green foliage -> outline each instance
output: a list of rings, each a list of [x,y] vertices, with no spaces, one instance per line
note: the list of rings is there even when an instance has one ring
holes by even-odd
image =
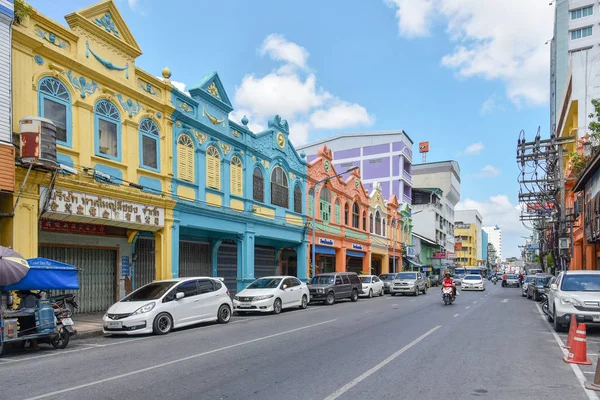
[[[540,262],[540,258],[539,255],[536,255],[533,260],[534,263],[538,263]]]
[[[547,265],[550,269],[551,268],[554,266],[554,260],[551,254],[550,253],[546,255]]]
[[[573,170],[577,175],[586,167],[588,160],[587,158],[577,152],[571,152],[570,155],[570,162],[571,160],[573,166]]]
[[[32,7],[24,2],[23,0],[15,0],[14,3],[14,19],[15,23],[19,24],[31,13],[32,9]]]

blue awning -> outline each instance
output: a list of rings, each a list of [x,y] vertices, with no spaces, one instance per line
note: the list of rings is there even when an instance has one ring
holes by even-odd
[[[315,252],[320,254],[335,255],[335,248],[328,247],[322,246],[315,246]]]
[[[363,253],[350,250],[346,250],[346,255],[352,257],[357,257],[364,258],[365,256],[365,254]]]
[[[30,268],[25,277],[18,282],[4,287],[5,290],[74,290],[79,289],[78,274],[79,269],[77,267],[49,259],[41,258],[27,259]]]
[[[411,264],[417,267],[423,267],[423,264],[418,263],[410,259],[411,258],[404,257],[404,261],[405,260]]]

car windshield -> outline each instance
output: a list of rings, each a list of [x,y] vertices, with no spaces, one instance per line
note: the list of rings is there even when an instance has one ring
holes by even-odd
[[[416,273],[398,273],[395,279],[416,279]]]
[[[330,284],[334,283],[334,276],[331,276],[327,275],[325,276],[316,276],[312,278],[311,283],[312,284]]]
[[[172,281],[170,282],[156,282],[148,284],[136,290],[123,299],[120,302],[141,301],[156,300],[163,296],[169,289],[178,282]]]
[[[361,282],[366,283],[371,283],[371,277],[367,276],[360,276],[360,278]]]
[[[536,279],[536,286],[541,286],[548,287],[549,285],[550,277],[545,277],[541,278],[539,277],[537,278]]]
[[[251,283],[247,288],[248,289],[270,289],[277,288],[282,280],[282,278],[261,278]]]
[[[507,279],[517,279],[517,275],[511,274],[512,275],[507,275]]]
[[[383,274],[378,277],[382,280],[387,280],[385,281],[393,280],[395,276],[394,274]]]
[[[575,291],[596,292],[600,291],[600,274],[579,274],[577,275],[565,275],[562,281],[561,288],[562,291]]]
[[[469,275],[465,277],[464,280],[481,280],[481,277],[476,275]]]
[[[528,283],[526,282],[531,282],[533,279],[533,277],[529,276],[525,278],[525,282]]]

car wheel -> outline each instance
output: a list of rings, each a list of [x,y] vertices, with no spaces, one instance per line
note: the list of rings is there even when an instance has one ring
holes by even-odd
[[[162,335],[168,334],[171,330],[173,326],[173,321],[171,316],[167,313],[161,313],[155,317],[153,324],[153,331],[155,334]]]
[[[333,292],[329,292],[326,298],[325,303],[328,305],[333,305],[335,302],[335,297]]]
[[[526,295],[527,299],[531,299],[531,297],[528,291],[527,293],[527,297]]]
[[[548,322],[552,323],[554,321],[552,315],[549,311],[549,309],[547,313],[546,312],[547,320]]]
[[[373,297],[373,292],[371,288],[369,291],[368,297],[371,298]]]
[[[561,324],[559,324],[556,315],[556,311],[554,308],[553,315],[553,327],[555,331],[559,333],[564,331],[564,326]]]
[[[384,289],[382,288],[379,293],[380,298],[382,296],[384,296]]]
[[[280,299],[278,298],[274,300],[273,307],[273,314],[277,314],[281,313],[282,307],[282,303]]]
[[[395,292],[391,292],[392,297],[393,296],[396,296],[396,293]]]
[[[217,320],[218,322],[223,324],[229,322],[231,318],[231,310],[229,306],[225,304],[224,304],[222,305],[221,305],[218,311]]]
[[[427,292],[427,286],[425,286],[423,292],[423,294],[426,294]]]
[[[533,301],[537,301],[537,294],[534,292],[532,297]]]
[[[358,292],[357,290],[353,290],[351,294],[351,297],[350,298],[352,302],[356,302],[358,299]]]
[[[308,300],[306,295],[303,295],[302,298],[301,302],[300,309],[306,309],[308,304]]]
[[[420,289],[419,291],[418,286],[415,286],[415,290],[414,294],[415,296],[419,296]]]

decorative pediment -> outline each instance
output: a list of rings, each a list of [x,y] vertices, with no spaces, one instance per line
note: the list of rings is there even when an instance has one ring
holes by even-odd
[[[232,112],[233,107],[226,92],[217,72],[213,72],[206,75],[202,78],[201,82],[190,90],[190,95],[198,101],[210,101],[218,107],[222,109],[227,113]]]
[[[127,26],[118,9],[112,0],[105,0],[96,4],[70,14],[65,17],[71,29],[81,28],[103,39],[108,43],[118,48],[133,58],[136,58],[143,53],[131,32]]]
[[[376,181],[373,185],[373,189],[370,195],[370,205],[375,208],[379,206],[381,209],[386,211],[387,209],[385,202],[383,198],[382,193],[381,183]]]

